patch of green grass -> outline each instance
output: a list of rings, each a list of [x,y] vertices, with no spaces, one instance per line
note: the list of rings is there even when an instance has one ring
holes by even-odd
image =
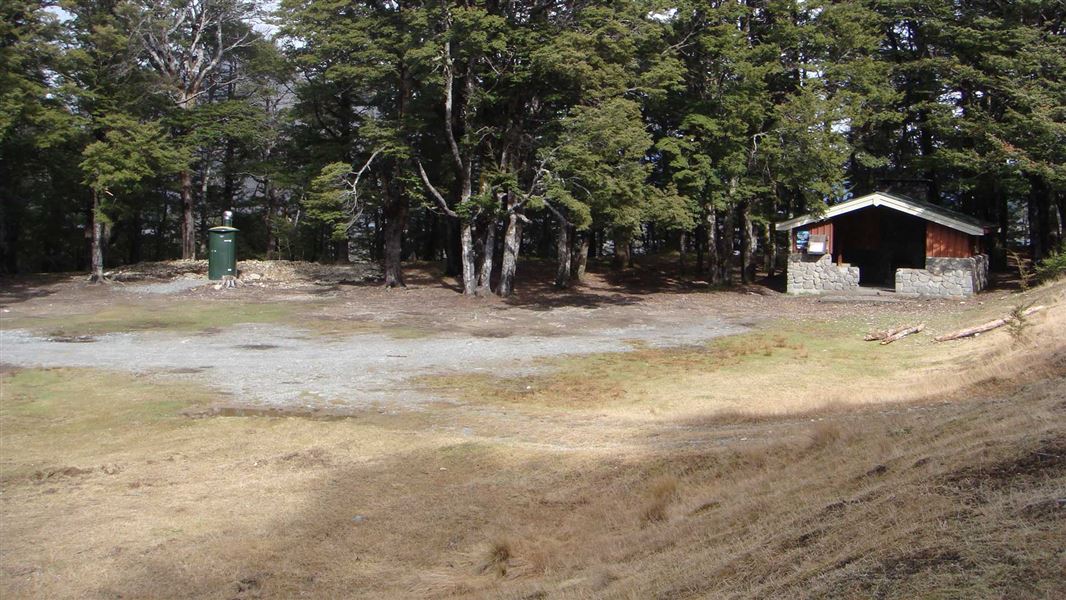
[[[441,446],[437,451],[438,455],[444,459],[467,459],[486,454],[488,450],[484,444],[476,442],[462,442],[460,443],[452,444]]]
[[[5,318],[3,325],[4,329],[26,329],[52,337],[90,336],[118,332],[161,331],[195,332],[220,330],[238,324],[265,323],[288,325],[307,330],[319,335],[381,334],[397,339],[421,339],[433,336],[436,332],[423,328],[386,322],[329,318],[317,313],[321,303],[305,302],[281,302],[259,303],[186,300],[179,303],[165,304],[154,302],[112,306],[92,313]]]
[[[129,375],[91,369],[64,369],[22,369],[0,376],[0,423],[6,448],[18,448],[19,455],[49,462],[74,463],[88,455],[102,456],[142,444],[156,436],[190,426],[194,423],[182,415],[183,409],[210,403],[216,398],[210,390],[190,384],[152,382]],[[4,468],[4,478],[13,476],[11,470]]]
[[[115,332],[158,330],[185,331],[199,331],[225,327],[240,323],[276,323],[296,320],[299,312],[309,308],[305,305],[277,303],[227,303],[196,301],[183,301],[170,304],[135,304],[114,306],[93,312],[10,319],[5,321],[5,328],[12,329],[22,328],[53,336],[97,335]]]
[[[532,407],[592,409],[633,406],[668,408],[703,399],[713,404],[715,398],[726,395],[737,401],[788,394],[790,389],[797,393],[815,393],[822,384],[882,378],[920,365],[932,350],[917,337],[886,346],[861,340],[866,327],[857,321],[832,322],[769,323],[750,333],[717,339],[699,347],[664,349],[637,345],[629,352],[569,356],[541,361],[546,372],[524,377],[502,377],[489,374],[464,374],[425,377],[422,381],[427,387],[451,393],[466,401],[511,404]]]
[[[88,369],[63,369],[24,369],[3,376],[3,402],[0,406],[0,415],[5,425],[5,433],[13,435],[21,432],[74,434],[120,425],[138,425],[169,420],[175,421],[184,420],[179,411],[190,406],[208,402],[214,398],[211,392],[195,385],[150,383],[127,375]]]

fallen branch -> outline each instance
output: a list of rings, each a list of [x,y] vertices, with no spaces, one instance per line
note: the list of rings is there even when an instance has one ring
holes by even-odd
[[[908,328],[910,326],[904,326],[896,328],[869,333],[864,336],[864,341],[880,341],[892,336]]]
[[[970,337],[993,330],[1011,323],[1018,319],[1014,314],[1010,314],[1003,317],[974,327],[963,329],[936,337],[934,341],[941,342]],[[1029,316],[1044,309],[1046,306],[1035,306],[1025,310],[1020,313],[1020,318],[1024,318]]]
[[[923,331],[925,327],[924,322],[915,326],[905,328],[897,331],[881,340],[879,345],[886,345],[910,335]]]

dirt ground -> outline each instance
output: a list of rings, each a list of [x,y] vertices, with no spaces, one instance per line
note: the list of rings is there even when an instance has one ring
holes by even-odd
[[[77,276],[15,282],[1,295],[4,325],[4,365],[29,368],[76,367],[126,371],[158,381],[182,381],[211,388],[217,392],[216,411],[255,410],[341,415],[360,411],[414,409],[433,401],[455,401],[453,379],[492,376],[511,379],[551,368],[550,358],[622,352],[638,349],[700,347],[718,337],[813,320],[871,329],[910,318],[914,313],[951,315],[963,301],[896,300],[888,303],[859,298],[850,303],[787,297],[763,285],[718,293],[702,282],[672,278],[668,270],[650,269],[619,279],[592,273],[583,287],[563,292],[549,286],[550,274],[537,264],[514,298],[466,298],[454,292],[455,285],[424,265],[410,269],[408,289],[386,290],[375,283],[373,267],[254,261],[241,263],[243,287],[220,290],[205,278],[206,261],[175,261],[126,267],[112,274],[117,283],[94,287]]]
[[[347,597],[624,598],[731,597],[1056,597],[1066,589],[1060,540],[1066,535],[1066,343],[1066,284],[991,292],[970,300],[824,299],[787,297],[763,285],[724,291],[653,265],[619,276],[596,274],[576,290],[553,290],[548,265],[526,264],[516,298],[464,298],[430,265],[414,265],[405,290],[382,290],[371,267],[244,263],[242,287],[218,290],[202,277],[203,264],[178,262],[127,268],[110,285],[90,286],[72,275],[5,280],[0,288],[0,592],[5,597]],[[1049,307],[1023,326],[952,344],[934,344],[932,336],[1034,303]],[[886,347],[861,341],[866,331],[920,321],[927,330]]]

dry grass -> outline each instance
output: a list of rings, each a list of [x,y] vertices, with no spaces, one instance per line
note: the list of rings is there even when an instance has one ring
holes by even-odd
[[[0,376],[0,596],[61,598],[444,597],[521,598],[1062,597],[1066,592],[1062,558],[1066,480],[1066,306],[1060,301],[1026,328],[1023,343],[1003,331],[946,346],[916,338],[868,351],[857,324],[811,323],[686,351],[649,350],[563,362],[559,373],[526,380],[546,387],[514,399],[491,395],[485,402],[513,409],[502,415],[479,404],[395,415],[372,411],[341,420],[259,417],[184,418],[180,411],[212,401],[209,390],[152,384],[127,376],[88,370],[9,371]],[[818,383],[824,395],[795,401],[785,393]],[[987,305],[959,318],[974,323],[1005,308]],[[940,377],[936,382],[901,376],[916,366]],[[515,402],[527,403],[534,419],[520,420]],[[588,389],[567,369],[587,368]],[[1061,295],[1062,286],[1032,292]],[[951,327],[930,321],[932,334]]]
[[[808,450],[816,451],[825,449],[836,444],[840,440],[841,434],[840,426],[833,422],[823,422],[812,428],[809,434]]]
[[[506,540],[501,539],[493,541],[489,544],[483,560],[477,570],[477,574],[493,574],[502,577],[507,575],[507,569],[512,555],[511,546]]]
[[[638,420],[688,418],[696,419],[782,416],[816,412],[830,412],[849,406],[959,398],[1031,368],[1024,356],[1047,349],[1061,340],[1050,332],[1066,330],[1063,304],[1064,286],[1059,284],[965,306],[960,310],[902,317],[929,322],[925,332],[885,346],[861,340],[866,331],[900,324],[901,317],[873,326],[859,318],[762,322],[752,333],[715,340],[703,347],[668,349],[638,347],[630,352],[566,357],[543,361],[543,372],[522,378],[502,378],[491,374],[430,376],[421,383],[437,391],[449,391],[457,398],[471,403],[503,405],[537,413],[565,410],[570,414],[605,414]],[[1011,313],[1018,305],[1053,304],[1056,308],[1027,320],[1022,333],[1005,328],[984,336],[991,342],[975,344],[976,340],[937,344],[932,341],[935,335]],[[1043,334],[1026,336],[1028,329],[1038,323]]]
[[[648,501],[641,515],[641,520],[646,523],[654,523],[663,522],[668,519],[668,508],[676,501],[680,500],[679,481],[675,476],[661,476],[651,483]]]

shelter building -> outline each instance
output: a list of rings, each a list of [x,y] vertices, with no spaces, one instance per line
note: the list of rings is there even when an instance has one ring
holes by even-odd
[[[816,294],[831,291],[846,291],[868,286],[894,289],[897,293],[914,296],[955,297],[969,296],[985,288],[988,280],[987,234],[993,232],[990,225],[967,215],[928,203],[897,195],[876,192],[829,207],[822,215],[804,215],[776,224],[776,230],[789,232],[790,252],[787,273],[787,292],[794,294]]]

